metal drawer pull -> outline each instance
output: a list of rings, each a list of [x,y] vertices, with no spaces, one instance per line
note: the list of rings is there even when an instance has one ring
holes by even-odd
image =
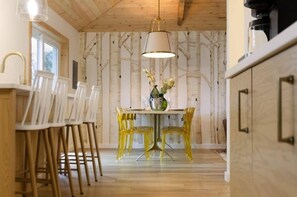
[[[282,135],[282,82],[286,82],[290,84],[294,84],[294,76],[292,75],[288,75],[290,76],[284,77],[279,78],[279,83],[278,100],[278,142],[282,142],[287,143],[293,145],[294,145],[294,136],[289,137],[287,138],[283,138]]]
[[[244,128],[241,128],[241,93],[243,93],[247,95],[248,93],[248,89],[246,88],[247,89],[239,90],[238,93],[238,130],[241,132],[249,133],[249,131],[248,127]]]

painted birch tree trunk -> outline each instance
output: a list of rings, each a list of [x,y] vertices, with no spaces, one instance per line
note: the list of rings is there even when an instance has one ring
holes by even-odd
[[[110,78],[109,83],[110,87],[109,96],[110,103],[109,104],[110,129],[110,142],[113,143],[117,143],[118,141],[118,129],[116,112],[115,111],[116,107],[120,106],[120,94],[121,96],[120,87],[120,54],[119,45],[120,33],[110,33],[110,64],[109,63],[110,69]]]
[[[200,32],[197,32],[196,35],[196,54],[197,60],[196,58],[197,70],[197,84],[196,82],[197,89],[197,98],[194,99],[197,99],[196,110],[195,108],[196,119],[193,119],[195,120],[197,125],[196,130],[194,129],[193,128],[192,132],[196,132],[196,136],[195,140],[197,144],[202,144],[202,140],[201,125],[201,47]]]
[[[226,81],[225,77],[226,65],[226,35],[224,31],[220,31],[218,39],[219,43],[218,54],[218,62],[219,70],[218,68],[219,94],[219,108],[218,112],[219,116],[218,126],[219,136],[219,143],[222,144],[226,144],[226,136],[225,131],[223,125],[223,121],[226,117]]]
[[[100,90],[99,97],[99,101],[97,115],[97,123],[96,121],[97,128],[96,133],[98,141],[102,143],[102,136],[103,132],[102,127],[102,123],[103,105],[103,92],[102,73],[102,33],[96,33],[96,49],[97,67],[97,86],[98,86]]]
[[[84,56],[85,51],[86,47],[86,45],[87,33],[85,32],[80,32],[80,56],[79,60],[78,77],[78,81],[80,81],[85,82],[86,80],[86,60]]]

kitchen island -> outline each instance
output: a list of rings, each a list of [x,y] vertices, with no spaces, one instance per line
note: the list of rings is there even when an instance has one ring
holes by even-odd
[[[1,133],[0,142],[0,190],[1,196],[15,196],[15,185],[16,155],[15,149],[16,141],[15,127],[17,116],[17,108],[18,110],[17,99],[18,95],[22,95],[31,90],[29,86],[13,84],[0,84],[0,129]]]

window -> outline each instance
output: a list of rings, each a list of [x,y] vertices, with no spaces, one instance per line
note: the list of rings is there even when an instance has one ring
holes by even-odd
[[[31,71],[32,75],[31,79],[33,79],[34,73],[35,75],[36,70],[42,70],[49,71],[55,74],[55,75],[59,75],[59,65],[60,49],[61,47],[58,41],[53,38],[55,37],[50,36],[50,33],[46,33],[45,31],[41,31],[40,29],[35,26],[32,27],[31,49],[31,66],[32,64]]]
[[[64,77],[69,77],[69,39],[59,32],[50,26],[45,23],[40,22],[38,23],[33,22],[29,24],[31,25],[30,32],[30,45],[31,57],[29,60],[29,65],[31,65],[30,74],[29,76],[30,78],[29,82],[32,82],[34,74],[35,74],[36,70],[46,70],[54,73],[57,75]]]

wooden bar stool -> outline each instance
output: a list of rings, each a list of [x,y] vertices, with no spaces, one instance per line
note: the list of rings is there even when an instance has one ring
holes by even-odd
[[[37,188],[37,182],[42,183],[51,183],[54,196],[59,196],[58,191],[58,186],[55,175],[49,142],[48,137],[48,127],[49,129],[48,120],[49,115],[51,100],[51,94],[53,77],[53,73],[42,71],[37,71],[32,86],[29,96],[26,108],[21,122],[17,122],[16,127],[16,132],[25,134],[26,154],[27,158],[24,160],[27,160],[29,169],[22,171],[24,173],[24,177],[16,177],[16,182],[21,182],[25,183],[30,182],[33,197],[38,197]],[[34,165],[34,161],[31,138],[31,132],[35,131],[38,132],[42,135],[47,159],[47,163],[49,168],[50,178],[48,179],[39,179],[35,171],[36,166]],[[16,193],[26,194],[28,191],[16,191]],[[26,175],[29,170],[30,177],[28,179]],[[17,171],[16,175],[19,173]]]
[[[70,114],[69,118],[65,120],[67,129],[66,131],[67,135],[67,139],[66,140],[68,145],[69,135],[69,131],[71,128],[72,138],[73,138],[74,154],[75,159],[74,160],[77,168],[76,168],[78,175],[78,179],[79,183],[80,193],[83,194],[82,182],[82,178],[80,164],[81,164],[79,152],[77,139],[76,132],[77,131],[79,136],[80,146],[82,154],[82,164],[84,165],[87,182],[88,185],[90,185],[88,166],[83,142],[81,126],[83,123],[85,104],[86,94],[87,88],[87,84],[82,82],[78,82],[76,91],[74,97],[70,112]],[[69,156],[69,152],[68,150],[68,154]]]
[[[53,162],[55,171],[57,176],[58,181],[58,172],[59,172],[57,159],[57,155],[60,155],[60,143],[62,142],[63,153],[65,158],[65,165],[64,169],[68,176],[69,186],[72,197],[74,194],[72,179],[72,173],[71,173],[69,160],[67,152],[68,152],[67,148],[65,135],[64,128],[66,126],[65,117],[66,110],[67,106],[68,88],[69,78],[57,77],[56,80],[55,87],[52,92],[51,111],[49,122],[49,141],[51,146]],[[54,134],[58,135],[57,136],[57,143],[54,142]]]
[[[84,118],[83,124],[86,124],[87,126],[88,135],[89,139],[90,147],[91,159],[93,167],[94,176],[96,183],[97,181],[96,165],[95,158],[97,158],[97,159],[100,175],[101,176],[103,176],[101,162],[100,155],[97,138],[96,133],[96,127],[95,127],[99,101],[99,95],[100,91],[98,86],[92,86],[92,88],[90,96],[86,106],[86,112]],[[93,149],[94,149],[92,136],[93,136],[95,145],[95,149],[96,155],[94,154]]]

